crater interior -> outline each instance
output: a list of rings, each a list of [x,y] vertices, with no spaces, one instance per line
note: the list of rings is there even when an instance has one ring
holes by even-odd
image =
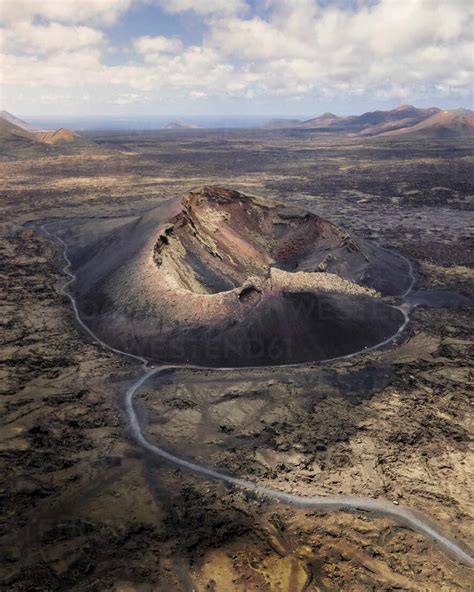
[[[66,229],[73,270],[77,278],[74,288],[82,314],[96,333],[109,343],[160,362],[227,367],[274,365],[309,362],[345,355],[373,346],[394,334],[403,321],[402,312],[386,302],[386,297],[399,295],[410,285],[410,276],[406,261],[394,254],[355,236],[311,212],[267,198],[253,196],[220,187],[204,187],[162,204],[141,215],[124,219],[82,223]]]

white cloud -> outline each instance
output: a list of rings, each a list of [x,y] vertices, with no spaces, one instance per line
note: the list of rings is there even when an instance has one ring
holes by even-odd
[[[89,84],[95,84],[101,82],[101,77],[107,69],[100,62],[100,51],[91,49],[56,53],[41,60],[36,56],[28,56],[2,55],[0,61],[0,68],[3,74],[4,85],[20,85],[33,88],[43,87],[69,88],[76,87],[85,87]]]
[[[243,19],[236,17],[219,19],[214,22],[207,39],[208,46],[218,49],[231,61],[244,59],[252,70],[259,73],[259,86],[270,93],[279,94],[310,92],[317,88],[324,92],[328,89],[340,90],[348,88],[361,89],[370,92],[382,85],[395,88],[399,85],[407,86],[451,79],[455,68],[458,79],[465,79],[473,67],[464,49],[468,44],[472,55],[473,6],[465,0],[453,0],[449,3],[432,0],[381,0],[376,3],[363,4],[356,10],[335,4],[322,7],[312,0],[268,0],[266,6],[274,9],[265,20],[258,17]]]
[[[208,29],[201,45],[188,47],[178,37],[144,36],[130,40],[130,47],[141,56],[108,66],[110,43],[103,31],[79,23],[109,24],[132,5],[133,0],[14,0],[4,0],[6,18],[10,21],[5,31],[4,49],[11,53],[4,57],[2,67],[4,93],[17,97],[42,93],[51,93],[51,89],[75,89],[76,96],[107,97],[107,102],[121,105],[185,97],[189,100],[234,97],[253,99],[274,97],[295,100],[314,95],[332,97],[343,95],[407,99],[429,93],[445,96],[451,92],[468,96],[471,91],[473,62],[472,28],[474,20],[473,7],[466,0],[402,0],[359,1],[355,7],[343,1],[323,6],[315,0],[262,0],[260,16],[246,12],[247,4],[242,0],[134,0],[138,3],[154,3],[171,13],[191,11],[206,22]],[[32,24],[34,15],[45,19],[45,24]]]
[[[112,66],[102,64],[100,50],[92,49],[55,53],[43,59],[33,56],[24,56],[4,55],[0,62],[0,68],[3,73],[6,86],[18,85],[33,88],[52,85],[63,88],[84,88],[91,84],[103,88],[117,87],[137,91],[155,91],[174,93],[181,90],[211,91],[222,90],[232,78],[234,70],[233,65],[221,63],[217,54],[212,50],[199,47],[190,47],[180,55],[161,54],[153,64],[133,62]]]
[[[247,3],[243,0],[155,0],[159,6],[171,13],[177,13],[190,10],[200,15],[232,15],[240,12],[244,12],[248,7]]]
[[[296,36],[289,36],[286,29],[277,27],[259,17],[248,20],[236,18],[224,19],[216,22],[211,32],[210,39],[212,46],[221,50],[224,55],[232,56],[238,59],[265,59],[285,57],[313,56],[313,48]]]
[[[189,97],[193,99],[200,100],[206,99],[208,97],[208,93],[207,93],[203,91],[190,91],[189,93]]]
[[[22,21],[1,29],[2,35],[2,45],[5,50],[26,53],[38,53],[63,50],[71,50],[81,48],[88,48],[100,45],[104,42],[104,36],[103,32],[84,26],[67,26],[57,23],[50,23],[46,25],[34,25],[29,22]]]
[[[155,4],[170,13],[178,13],[186,11],[192,11],[196,14],[203,16],[218,15],[230,15],[246,11],[248,6],[245,0],[2,0],[0,10],[0,21],[5,22],[32,20],[36,17],[44,18],[66,23],[80,23],[91,22],[109,25],[113,23],[133,5]]]
[[[94,22],[98,23],[111,24],[124,12],[131,6],[134,0],[1,0],[0,20],[4,22],[25,21],[40,17],[66,23]]]
[[[234,67],[230,64],[221,61],[218,53],[211,49],[197,46],[192,46],[183,51],[182,55],[172,56],[162,56],[151,64],[148,69],[155,75],[157,87],[174,91],[181,90],[198,90],[213,93],[217,90],[223,90],[234,74]]]
[[[118,105],[126,105],[135,104],[143,101],[144,98],[142,94],[136,93],[122,93],[112,99],[111,103]]]
[[[136,52],[143,54],[155,54],[166,53],[177,54],[182,50],[183,46],[182,41],[176,37],[171,37],[157,36],[153,37],[149,36],[142,36],[133,40],[133,46]]]
[[[309,57],[323,59],[330,58],[332,52],[338,52],[341,48],[348,54],[347,48],[364,52],[361,57],[366,58],[367,51],[377,51],[376,56],[371,55],[371,59],[387,53],[401,54],[430,43],[449,44],[459,39],[472,37],[473,9],[466,0],[453,0],[449,3],[442,3],[435,0],[382,0],[374,5],[363,7],[357,11],[339,8],[317,9],[317,3],[309,0],[282,3],[281,0],[269,4],[276,4],[276,11],[267,21],[257,17],[247,20],[236,18],[218,20],[212,29],[210,39],[214,46],[220,46],[228,55],[242,56],[248,59],[264,59],[282,57]]]

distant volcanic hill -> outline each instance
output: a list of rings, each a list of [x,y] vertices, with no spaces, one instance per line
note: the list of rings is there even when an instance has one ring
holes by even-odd
[[[335,115],[331,113],[326,113],[318,117],[313,118],[302,123],[299,127],[307,129],[325,129],[335,127],[343,127],[350,124],[352,117],[340,117]]]
[[[33,132],[35,131],[35,127],[10,113],[3,109],[0,113],[0,119],[8,122],[24,130]]]
[[[0,113],[0,155],[13,156],[24,154],[29,155],[40,154],[45,154],[53,148],[60,148],[66,146],[81,148],[89,148],[97,146],[93,142],[83,138],[78,134],[66,128],[50,131],[30,131],[33,127],[5,111],[4,111]]]
[[[24,154],[29,155],[45,153],[45,147],[37,138],[35,133],[27,131],[4,118],[0,116],[0,156],[13,157]]]
[[[33,133],[29,132],[6,119],[0,116],[0,142],[5,142],[12,141],[10,142],[30,143],[35,141]]]
[[[393,131],[387,131],[379,135],[384,137],[399,138],[449,138],[470,137],[474,137],[474,112],[466,109],[461,109],[452,111],[439,111],[415,125],[403,127]]]
[[[404,120],[420,121],[430,116],[439,110],[437,108],[419,109],[410,105],[403,104],[392,110],[388,111],[377,111],[364,113],[360,116],[351,117],[351,123],[354,125],[377,125]]]
[[[300,126],[303,122],[301,120],[295,119],[275,118],[277,119],[272,119],[261,127],[268,129],[283,129],[296,127]]]
[[[194,123],[181,120],[175,120],[177,121],[172,121],[168,123],[165,127],[165,129],[174,130],[198,129],[202,129],[199,125]]]
[[[410,105],[401,105],[395,109],[387,112],[381,111],[370,113],[360,116],[358,123],[370,123],[360,133],[360,135],[375,136],[391,130],[395,130],[408,127],[413,126],[439,112],[437,108],[418,109]]]
[[[66,228],[64,238],[71,246],[70,255],[77,280],[75,289],[81,312],[86,321],[104,340],[161,362],[183,362],[209,366],[247,366],[294,363],[325,359],[369,347],[392,335],[401,323],[403,316],[399,310],[385,304],[380,295],[391,296],[402,292],[411,284],[406,262],[396,255],[355,237],[312,213],[271,200],[216,187],[205,187],[160,205],[142,216],[125,219],[122,223],[88,222]],[[90,236],[101,236],[92,242]]]
[[[79,141],[80,135],[67,128],[59,128],[58,130],[43,132],[37,132],[36,135],[37,141],[46,144],[53,145],[65,143],[73,143]]]
[[[303,129],[368,137],[413,137],[431,137],[435,138],[448,137],[466,137],[472,135],[472,111],[461,109],[450,111],[442,111],[436,107],[426,108],[417,108],[411,105],[403,104],[392,110],[367,112],[358,116],[339,116],[329,113],[301,122],[297,120],[272,120],[263,127],[273,129],[284,128]],[[282,121],[280,125],[271,124],[274,121]],[[413,134],[409,130],[413,130]]]

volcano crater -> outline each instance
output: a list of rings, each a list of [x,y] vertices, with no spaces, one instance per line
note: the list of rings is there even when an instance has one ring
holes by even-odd
[[[311,212],[273,200],[218,187],[204,187],[159,205],[142,215],[111,221],[87,222],[68,227],[62,234],[70,249],[70,260],[76,278],[74,292],[82,318],[102,340],[120,349],[163,363],[189,364],[210,367],[233,367],[296,364],[343,356],[372,347],[396,334],[406,318],[400,309],[387,303],[386,298],[401,295],[412,285],[409,264],[401,257],[353,235]]]

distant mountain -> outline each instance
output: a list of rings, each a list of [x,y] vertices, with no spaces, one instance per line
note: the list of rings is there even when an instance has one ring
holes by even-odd
[[[8,156],[14,156],[20,153],[35,154],[40,154],[47,153],[51,148],[55,148],[67,145],[76,147],[96,147],[95,143],[83,138],[78,134],[66,128],[61,128],[57,130],[41,132],[29,131],[11,121],[17,120],[30,127],[26,122],[23,122],[6,111],[0,113],[0,154]]]
[[[175,120],[177,121],[172,121],[167,124],[164,129],[174,130],[197,129],[201,129],[201,126],[191,122],[188,122],[180,120]]]
[[[261,126],[266,129],[283,129],[297,127],[304,122],[300,121],[302,120],[293,119],[275,118],[277,119],[272,119],[268,122]]]
[[[419,108],[406,104],[402,104],[392,110],[385,111],[381,110],[367,112],[357,116],[338,116],[329,112],[317,117],[301,122],[297,120],[283,119],[272,120],[264,126],[268,129],[280,129],[285,128],[318,130],[322,132],[338,133],[356,136],[370,137],[387,136],[395,137],[397,132],[408,137],[408,130],[412,130],[417,135],[432,135],[432,137],[454,137],[470,135],[472,112],[466,109],[459,109],[451,111],[442,111],[436,107],[426,108]],[[427,125],[421,125],[426,121]]]
[[[384,122],[402,120],[407,118],[420,120],[433,114],[432,109],[419,109],[411,105],[403,104],[394,109],[387,111],[383,111],[379,110],[362,114],[353,118],[353,123],[356,125],[376,125]]]
[[[469,109],[463,108],[456,108],[458,109],[450,110],[449,112],[460,116],[464,116],[473,117],[474,115],[474,111]]]
[[[356,124],[372,122],[360,131],[360,135],[369,136],[376,136],[382,133],[407,127],[413,126],[439,112],[439,108],[433,108],[419,109],[410,105],[401,105],[395,109],[390,111],[378,111],[365,114],[356,119]]]
[[[59,128],[58,130],[52,131],[42,132],[38,132],[35,134],[37,141],[45,144],[54,145],[58,144],[67,143],[78,142],[81,137],[80,135],[67,128]]]
[[[27,131],[23,129],[17,125],[2,117],[0,117],[0,139],[1,143],[8,142],[14,143],[18,146],[31,144],[35,142],[33,133]]]
[[[343,117],[337,116],[331,113],[325,113],[320,116],[303,122],[299,127],[307,129],[325,129],[334,127],[338,127],[346,125],[353,117]]]
[[[398,107],[389,111],[383,111],[379,110],[365,113],[359,116],[352,116],[340,117],[330,113],[326,113],[321,116],[303,123],[301,127],[316,129],[325,129],[331,131],[339,131],[370,136],[374,136],[385,131],[413,125],[434,114],[439,110],[435,108],[423,109],[419,109],[409,105],[403,104]]]
[[[24,130],[29,131],[35,131],[35,127],[28,123],[17,117],[5,110],[1,110],[0,113],[0,118],[13,124]]]
[[[379,134],[379,137],[399,138],[449,138],[474,137],[474,111],[466,109],[458,109],[450,111],[439,111],[431,116],[414,125],[391,131],[389,131]]]

